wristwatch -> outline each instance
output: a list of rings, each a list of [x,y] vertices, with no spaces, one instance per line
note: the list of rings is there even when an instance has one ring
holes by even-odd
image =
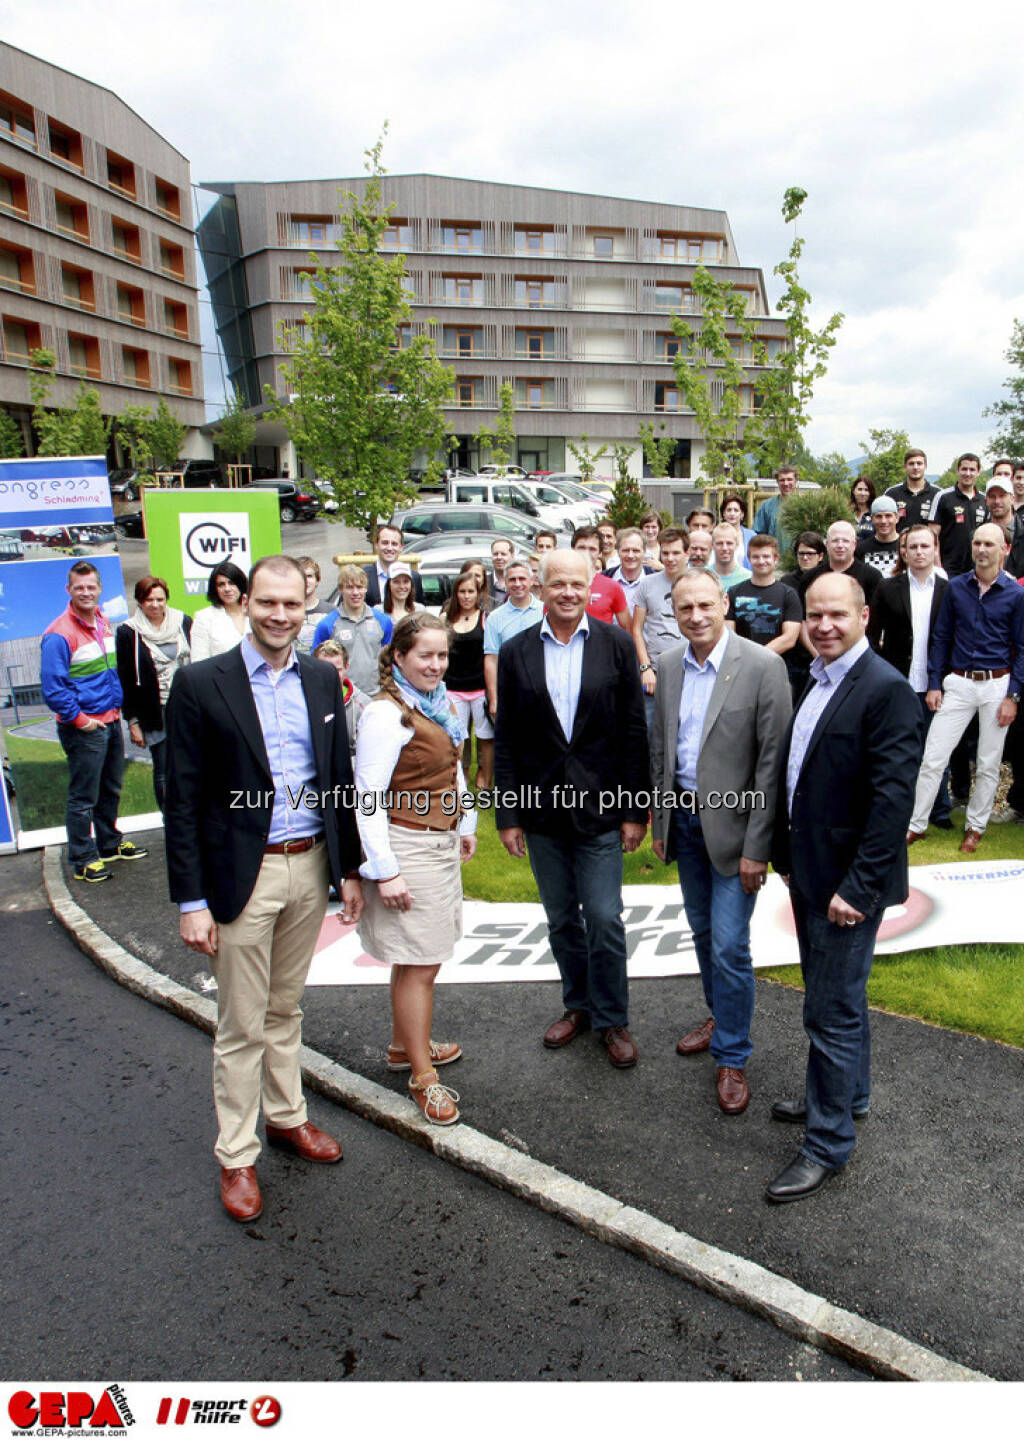
[[[1020,700],[1020,692],[1008,692],[1007,697],[1009,699],[1019,706]]]
[[[645,673],[647,671],[652,671],[654,668],[651,663],[640,665],[639,669],[641,674]]]

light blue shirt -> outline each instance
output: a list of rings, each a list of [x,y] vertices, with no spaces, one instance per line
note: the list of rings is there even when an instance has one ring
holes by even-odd
[[[852,667],[869,648],[867,638],[863,637],[848,650],[827,665],[819,655],[810,666],[810,676],[816,683],[815,688],[808,693],[797,712],[793,727],[787,770],[787,792],[788,812],[792,813],[793,798],[808,746],[819,721]]]
[[[712,693],[728,642],[729,632],[725,629],[703,665],[698,664],[692,653],[689,642],[684,642],[681,695],[679,709],[676,754],[676,782],[683,789],[697,791],[697,767],[702,733]]]
[[[319,807],[309,809],[301,800],[307,790],[315,793],[318,787],[307,705],[301,682],[297,656],[293,647],[289,662],[277,673],[258,653],[248,637],[244,637],[239,647],[249,678],[262,732],[275,791],[268,843],[279,843],[319,834],[324,830]]]
[[[529,604],[520,609],[507,601],[492,611],[486,618],[484,633],[484,655],[497,655],[503,643],[513,636],[537,624],[542,618],[543,608],[539,600],[531,594]]]
[[[578,626],[568,641],[563,643],[555,636],[546,617],[542,621],[540,631],[543,646],[546,686],[563,732],[567,741],[571,739],[580,695],[585,643],[589,635],[588,617],[585,612]]]

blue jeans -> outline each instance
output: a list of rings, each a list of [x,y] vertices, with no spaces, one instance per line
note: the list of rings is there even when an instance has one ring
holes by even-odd
[[[628,1025],[627,956],[622,911],[622,856],[620,832],[616,829],[590,837],[570,833],[556,836],[527,831],[526,836],[529,858],[549,925],[549,944],[562,978],[564,1009],[587,1013],[594,1030]]]
[[[57,722],[58,738],[68,760],[68,790],[66,816],[69,861],[75,868],[115,853],[122,838],[116,827],[124,765],[124,746],[120,719],[91,730],[82,730],[69,723]]]
[[[680,808],[673,813],[672,830],[685,911],[692,932],[707,1006],[715,1021],[710,1048],[717,1065],[743,1069],[751,1053],[750,1028],[753,1014],[755,986],[749,943],[749,926],[757,896],[744,893],[739,876],[724,876],[712,866],[704,842],[699,815]]]
[[[950,771],[948,765],[943,773],[937,794],[929,818],[931,823],[945,824],[951,817],[951,805],[949,791],[949,781]],[[927,707],[925,693],[917,692],[924,722],[923,742],[927,739],[928,730],[935,714]]]
[[[810,908],[794,890],[791,895],[805,989],[803,1021],[810,1042],[806,1086],[807,1122],[802,1154],[834,1170],[845,1166],[855,1146],[852,1110],[867,1109],[870,1095],[870,1031],[866,992],[882,910],[876,910],[855,926],[836,925]]]
[[[152,764],[154,796],[159,810],[162,814],[165,808],[166,790],[167,746],[166,739],[150,745],[150,755]]]

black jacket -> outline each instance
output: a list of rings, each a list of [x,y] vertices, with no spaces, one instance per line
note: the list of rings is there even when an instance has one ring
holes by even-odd
[[[128,720],[137,720],[144,731],[154,732],[164,729],[163,711],[161,707],[156,669],[148,647],[133,625],[124,623],[118,626],[115,635],[116,665],[124,696],[123,713]],[[184,614],[182,627],[187,641],[191,639],[192,617]]]
[[[241,913],[254,889],[270,830],[273,806],[272,780],[258,715],[240,646],[223,655],[188,666],[176,675],[166,710],[168,741],[167,795],[165,813],[166,848],[171,900],[177,903],[205,898],[217,923],[229,923]],[[309,718],[331,875],[336,888],[344,875],[356,871],[360,860],[360,848],[352,804],[352,775],[342,692],[334,667],[300,654],[298,662]]]
[[[908,573],[904,573],[882,582],[877,591],[872,605],[867,635],[874,649],[905,677],[909,675],[913,646],[913,628]],[[943,594],[948,584],[947,578],[936,575],[928,627],[929,642],[938,615]]]

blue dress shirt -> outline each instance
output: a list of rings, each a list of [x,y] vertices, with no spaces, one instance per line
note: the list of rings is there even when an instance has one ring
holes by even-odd
[[[863,637],[833,661],[826,664],[820,655],[815,658],[810,667],[810,676],[816,683],[814,689],[808,692],[797,710],[793,725],[787,769],[787,793],[788,811],[792,813],[793,797],[808,746],[819,721],[848,673],[869,647],[867,638]]]
[[[1011,669],[1010,691],[1024,691],[1024,589],[1004,571],[1000,571],[987,591],[982,595],[975,571],[953,576],[943,596],[928,652],[928,689],[940,689],[944,675],[952,669],[975,670]]]
[[[689,642],[684,642],[682,685],[679,709],[676,754],[676,782],[684,790],[697,791],[697,769],[701,738],[712,693],[728,642],[729,632],[724,631],[702,666],[694,658]]]
[[[589,635],[588,617],[585,612],[576,630],[566,643],[559,641],[553,632],[546,615],[540,626],[544,657],[546,686],[566,740],[571,740],[581,687],[585,643]]]

